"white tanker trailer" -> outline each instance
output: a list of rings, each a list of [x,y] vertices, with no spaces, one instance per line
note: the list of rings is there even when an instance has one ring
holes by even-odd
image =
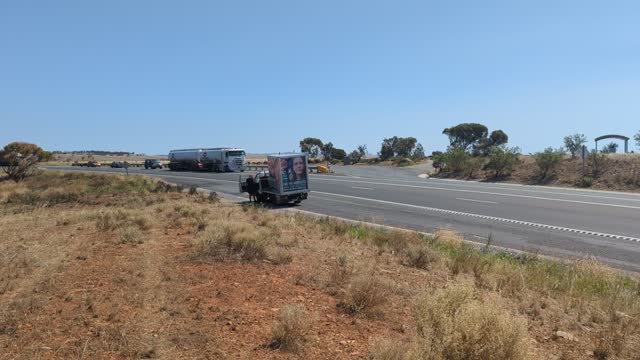
[[[169,153],[169,170],[202,170],[222,172],[240,172],[245,171],[247,166],[246,159],[246,155],[244,149],[236,148],[198,148],[194,149],[187,149],[171,150]]]

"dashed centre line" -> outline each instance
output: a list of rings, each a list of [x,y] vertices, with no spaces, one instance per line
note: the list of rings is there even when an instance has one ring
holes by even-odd
[[[473,202],[483,203],[494,204],[498,204],[498,202],[489,201],[479,200],[472,199],[460,198],[456,198],[456,200],[466,201]]]

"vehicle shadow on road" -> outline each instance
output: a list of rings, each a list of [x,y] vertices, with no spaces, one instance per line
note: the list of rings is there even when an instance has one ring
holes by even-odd
[[[300,204],[292,203],[278,205],[270,203],[262,203],[254,202],[244,201],[240,203],[241,207],[246,210],[251,209],[265,209],[272,210],[292,208],[300,206]]]

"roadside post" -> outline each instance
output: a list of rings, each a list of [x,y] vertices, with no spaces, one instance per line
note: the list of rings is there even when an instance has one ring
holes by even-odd
[[[588,154],[588,153],[587,149],[585,145],[582,145],[581,153],[582,157],[582,175],[584,178],[585,174],[585,160]]]
[[[126,175],[128,176],[129,174],[128,170],[129,166],[129,164],[126,160],[124,163],[124,167],[126,171]]]

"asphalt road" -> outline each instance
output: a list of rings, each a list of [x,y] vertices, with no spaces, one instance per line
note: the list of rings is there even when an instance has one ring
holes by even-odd
[[[468,240],[484,243],[490,235],[494,245],[559,257],[576,257],[593,256],[613,266],[631,271],[640,272],[640,194],[610,192],[430,179],[422,179],[416,176],[424,169],[416,168],[353,167],[335,167],[336,175],[310,175],[311,197],[296,208],[301,210],[429,232],[442,228],[450,228],[463,233]],[[238,194],[238,173],[173,172],[166,170],[128,169],[131,174],[140,173],[157,176],[171,182],[208,189],[233,199],[247,198],[246,194]],[[83,169],[85,171],[124,173],[123,169]],[[73,167],[52,167],[52,169],[79,170]]]

